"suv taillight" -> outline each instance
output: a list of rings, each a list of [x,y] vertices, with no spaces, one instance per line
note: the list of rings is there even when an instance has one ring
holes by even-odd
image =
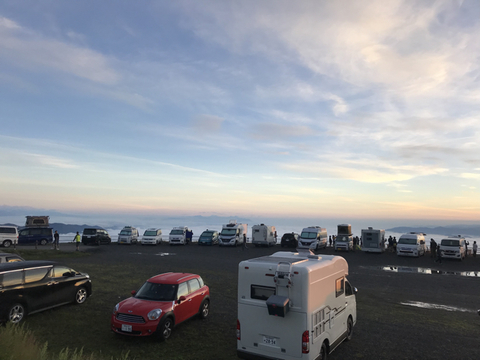
[[[237,320],[237,340],[241,340],[240,325],[240,323],[238,319]]]
[[[302,353],[304,354],[308,354],[309,352],[309,332],[307,329],[302,335]]]

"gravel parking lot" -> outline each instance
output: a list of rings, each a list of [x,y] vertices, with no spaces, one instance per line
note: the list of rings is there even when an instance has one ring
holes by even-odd
[[[480,307],[480,258],[469,257],[463,261],[444,260],[440,265],[427,255],[420,258],[402,258],[388,252],[382,254],[352,253],[335,253],[330,247],[317,253],[337,254],[345,257],[349,264],[349,281],[358,289],[357,300],[358,321],[352,341],[341,345],[331,355],[331,359],[371,358],[378,359],[437,359],[441,358],[480,359],[480,317],[476,312]],[[208,326],[222,323],[231,324],[224,339],[212,339],[211,341],[228,341],[233,352],[219,355],[219,359],[234,358],[236,344],[235,335],[237,265],[242,260],[287,250],[278,246],[271,248],[255,248],[250,244],[247,249],[237,248],[202,247],[195,244],[174,247],[164,244],[160,246],[120,245],[114,243],[108,246],[92,247],[81,246],[81,251],[90,252],[92,256],[67,260],[68,264],[80,270],[84,262],[102,264],[107,272],[110,267],[129,266],[146,278],[168,270],[199,273],[211,288],[212,300],[212,311]],[[118,297],[127,297],[133,285],[126,282],[125,287],[118,290]],[[74,251],[74,244],[60,244],[63,251]],[[102,291],[94,281],[94,292]],[[80,336],[77,344],[83,344]],[[112,307],[117,299],[112,299]]]

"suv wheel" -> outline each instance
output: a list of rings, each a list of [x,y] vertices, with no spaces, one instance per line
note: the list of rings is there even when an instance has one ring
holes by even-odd
[[[210,309],[209,302],[208,298],[207,300],[206,298],[202,303],[200,307],[200,312],[199,314],[201,319],[204,319],[208,317]]]
[[[40,245],[45,246],[47,244],[47,240],[46,239],[42,239],[40,242]]]
[[[165,317],[160,323],[157,329],[158,335],[161,341],[168,339],[171,335],[173,329],[174,323],[172,318],[170,317]]]
[[[11,240],[6,240],[3,242],[3,246],[6,248],[10,247],[12,243]]]
[[[16,324],[20,323],[26,314],[25,308],[24,308],[22,304],[17,303],[10,307],[10,309],[8,313],[8,319],[11,323]]]
[[[86,290],[83,286],[76,291],[75,298],[75,303],[78,304],[83,304],[86,300],[88,295]]]

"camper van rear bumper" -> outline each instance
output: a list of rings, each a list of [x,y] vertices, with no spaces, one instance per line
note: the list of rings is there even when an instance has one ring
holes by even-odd
[[[257,354],[242,350],[237,350],[237,355],[240,359],[251,360],[286,360],[286,358],[282,358],[266,356]]]

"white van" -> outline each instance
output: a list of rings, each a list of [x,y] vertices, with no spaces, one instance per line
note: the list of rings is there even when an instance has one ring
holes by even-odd
[[[153,228],[149,228],[147,229],[146,229],[142,237],[141,242],[142,245],[146,245],[148,244],[153,245],[157,245],[162,243],[162,231],[161,229]]]
[[[229,224],[224,224],[221,231],[219,235],[219,246],[232,246],[243,245],[247,234],[248,229],[248,224],[239,224],[234,220],[230,220]]]
[[[0,225],[0,245],[1,245],[6,248],[11,247],[9,246],[14,245],[18,244],[18,231],[17,227],[13,226],[2,225],[1,227]]]
[[[131,226],[126,226],[119,232],[118,237],[117,244],[136,244],[138,241],[139,234],[137,229]]]
[[[171,231],[169,235],[169,244],[172,245],[187,245],[192,241],[193,233],[187,226],[183,226],[179,227],[174,227]]]
[[[459,236],[457,237],[450,237],[446,239],[442,239],[440,243],[440,249],[442,258],[450,258],[457,259],[461,261],[466,257],[466,245],[465,238]]]
[[[275,226],[270,226],[262,224],[252,226],[252,244],[256,246],[256,247],[261,246],[272,246],[276,245],[276,231]]]
[[[425,234],[423,233],[410,232],[409,234],[405,234],[401,235],[398,241],[397,246],[397,256],[409,256],[418,257],[422,255],[425,255],[426,251]]]
[[[368,229],[361,229],[362,247],[362,251],[366,252],[370,252],[381,253],[385,251],[385,230],[381,229],[373,229],[372,227],[368,227]]]
[[[348,272],[348,264],[343,257],[328,255],[314,255],[307,251],[303,253],[285,252],[277,252],[271,255],[243,261],[239,264],[238,287],[237,354],[241,359],[282,359],[286,360],[301,359],[323,359],[343,341],[351,338],[357,320],[355,290],[346,279]]]
[[[326,248],[328,239],[327,231],[326,228],[322,228],[319,226],[311,226],[303,229],[298,240],[298,248],[314,249],[317,250],[320,248]]]

